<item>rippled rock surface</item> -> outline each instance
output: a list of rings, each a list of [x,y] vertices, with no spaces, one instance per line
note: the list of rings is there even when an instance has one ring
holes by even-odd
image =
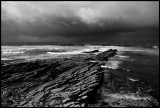
[[[110,49],[110,50],[102,52],[103,53],[98,54],[95,58],[96,60],[103,61],[107,61],[108,59],[108,58],[112,57],[116,54],[117,50],[115,49]]]
[[[44,60],[32,62],[28,62],[9,64],[7,65],[1,64],[1,107],[62,107],[76,107],[109,106],[113,107],[118,106],[159,106],[158,102],[150,95],[149,95],[153,90],[144,84],[140,82],[134,80],[128,77],[128,75],[124,76],[110,69],[104,69],[101,67],[106,61],[107,63],[108,58],[112,57],[116,54],[117,50],[111,50],[106,51],[94,56],[89,57],[89,59],[86,57],[75,57],[64,59]],[[90,59],[94,60],[94,62],[91,62]]]
[[[2,100],[1,106],[10,106],[15,107],[13,106],[34,107],[42,107],[40,106],[48,107],[65,106],[63,107],[74,106],[85,106],[87,105],[89,96],[93,94],[99,85],[102,77],[103,73],[100,68],[101,63],[84,62],[79,62],[79,60],[72,60],[66,59],[62,60],[58,59],[54,59],[56,60],[29,62],[20,63],[7,65],[2,65],[1,74],[1,91],[2,89],[1,96],[1,102]]]

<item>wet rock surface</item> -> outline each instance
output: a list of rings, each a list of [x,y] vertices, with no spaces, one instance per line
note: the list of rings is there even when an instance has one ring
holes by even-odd
[[[107,62],[108,58],[112,57],[116,54],[117,50],[109,50],[101,53],[94,56],[80,57],[75,57],[63,59],[44,60],[28,62],[9,64],[7,65],[1,64],[1,107],[81,107],[104,106],[104,107],[108,106],[112,107],[119,106],[159,106],[159,103],[152,96],[152,92],[154,92],[151,87],[147,85],[138,79],[136,80],[131,79],[132,76],[124,73],[123,74],[111,69],[101,68],[101,65],[104,65],[105,62]]]
[[[117,50],[115,49],[110,49],[110,50],[102,52],[103,53],[98,54],[95,58],[96,60],[103,61],[107,61],[108,59],[108,58],[112,57],[116,54]]]
[[[84,53],[95,53],[100,51],[98,50],[95,50],[91,51],[84,51]]]

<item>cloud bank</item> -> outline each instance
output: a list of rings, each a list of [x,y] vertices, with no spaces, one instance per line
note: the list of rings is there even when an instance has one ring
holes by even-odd
[[[1,27],[2,33],[2,41],[15,41],[21,42],[25,41],[34,42],[105,42],[109,41],[122,42],[126,41],[130,42],[134,40],[136,41],[143,40],[152,40],[152,42],[156,41],[159,37],[159,1],[150,2],[146,1],[142,2],[134,1],[136,2],[129,2],[123,1],[125,2],[105,1],[107,2],[102,1],[98,2],[99,1],[91,2],[84,2],[76,1],[78,2],[65,1],[61,2],[53,1],[29,1],[4,1],[0,3],[2,12],[1,17],[2,29]]]

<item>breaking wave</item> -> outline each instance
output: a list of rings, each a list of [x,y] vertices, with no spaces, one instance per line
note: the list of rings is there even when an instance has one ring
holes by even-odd
[[[129,51],[134,52],[145,53],[150,54],[154,54],[158,55],[159,53],[159,49],[153,49],[138,47],[132,47],[114,46],[106,46],[94,45],[76,46],[70,46],[52,45],[38,45],[30,46],[25,45],[21,46],[2,46],[1,49],[1,58],[16,59],[29,59],[33,58],[40,59],[47,59],[54,58],[58,56],[64,55],[68,56],[70,55],[85,54],[84,52],[96,50],[100,51],[96,53],[93,54],[97,54],[110,49],[116,49],[118,50],[117,54],[118,53],[115,57],[120,60],[127,60],[130,58],[128,57],[123,55],[123,52]],[[116,67],[116,64],[113,65],[109,67],[114,68]],[[110,63],[109,65],[113,64],[114,63]]]

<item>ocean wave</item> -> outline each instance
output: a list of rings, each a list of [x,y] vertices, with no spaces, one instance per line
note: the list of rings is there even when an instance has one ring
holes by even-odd
[[[0,53],[5,54],[17,54],[24,53],[24,51],[3,51]]]
[[[127,77],[130,81],[135,81],[133,82],[138,81],[140,80],[136,79],[135,79]]]
[[[64,50],[68,51],[79,50],[84,50],[82,51],[89,50],[99,50],[101,52],[111,49],[117,49],[119,51],[131,51],[136,52],[134,51],[138,52],[136,51],[141,52],[145,52],[154,53],[155,51],[158,52],[156,51],[160,49],[141,48],[143,47],[133,47],[117,46],[108,46],[94,45],[78,46],[68,46],[52,45],[38,45],[36,46],[1,46],[2,49],[0,50],[5,51],[11,51],[9,52],[17,51],[21,51],[36,50]],[[49,51],[47,52],[51,52],[53,51]]]
[[[14,59],[6,58],[1,58],[1,60],[12,60]]]
[[[81,54],[83,52],[81,51],[72,51],[70,52],[47,52],[48,54],[61,55],[66,55],[70,54],[74,55],[75,54]]]
[[[159,49],[159,47],[157,46],[152,46],[153,49]]]
[[[32,55],[45,54],[48,52],[66,52],[66,50],[62,49],[54,49],[50,50],[46,49],[34,49],[32,50],[28,50],[24,53],[27,54]]]
[[[129,58],[129,56],[119,55],[115,55],[115,57],[127,59]]]
[[[98,50],[100,52],[94,53],[96,54],[100,53],[104,51],[106,51],[110,49],[116,49],[118,50],[117,55],[112,59],[117,59],[120,61],[126,60],[130,60],[132,59],[127,56],[124,56],[123,53],[124,52],[128,51],[141,53],[150,54],[155,54],[159,55],[159,49],[153,49],[137,47],[132,47],[114,46],[107,46],[95,45],[77,46],[69,46],[51,45],[39,45],[35,46],[2,46],[1,52],[2,56],[0,57],[7,57],[15,59],[15,58],[17,59],[19,58],[24,59],[35,58],[39,59],[48,58],[54,58],[59,56],[64,57],[66,57],[74,55],[82,54],[86,54],[85,51],[87,52],[88,51]],[[108,63],[108,66],[101,66],[104,68],[114,68],[112,69],[118,68],[118,64],[116,63]]]
[[[122,61],[110,60],[112,61],[108,61],[104,64],[106,65],[101,65],[102,68],[107,68],[114,69],[118,69],[121,62]]]

